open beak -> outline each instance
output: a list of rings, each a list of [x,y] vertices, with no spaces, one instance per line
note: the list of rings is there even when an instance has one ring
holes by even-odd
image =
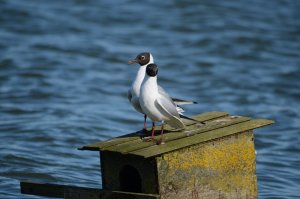
[[[133,60],[128,61],[128,64],[131,64],[138,63],[138,60],[137,59],[133,59]]]

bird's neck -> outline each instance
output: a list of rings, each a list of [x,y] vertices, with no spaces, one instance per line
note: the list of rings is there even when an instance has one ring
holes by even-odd
[[[146,75],[142,83],[143,90],[147,90],[147,92],[152,93],[150,94],[155,95],[157,93],[158,93],[157,77],[158,76],[152,77],[150,77]]]
[[[140,66],[135,78],[135,79],[132,85],[133,94],[136,96],[139,96],[140,90],[141,85],[144,79],[146,71],[146,68],[148,64],[152,64],[154,61],[152,56],[151,55],[149,63],[144,65]]]
[[[132,89],[135,95],[138,96],[139,96],[140,88],[142,82],[145,76],[146,65],[142,65],[144,66],[140,66],[135,78],[134,83],[133,81]]]

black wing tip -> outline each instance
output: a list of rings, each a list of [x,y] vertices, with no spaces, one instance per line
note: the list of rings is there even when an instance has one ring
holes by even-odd
[[[198,123],[205,124],[205,122],[199,121],[195,119],[188,117],[182,114],[179,114],[180,118],[181,118],[193,121]]]
[[[189,120],[196,121],[198,121],[194,119],[186,116],[182,114],[179,114],[181,119],[182,118]]]

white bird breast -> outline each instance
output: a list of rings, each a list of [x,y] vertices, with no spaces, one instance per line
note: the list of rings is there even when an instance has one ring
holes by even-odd
[[[153,121],[162,121],[166,119],[166,117],[159,111],[155,105],[155,102],[159,96],[158,89],[156,81],[156,77],[146,77],[141,87],[140,95],[140,99],[139,99],[141,107],[145,114]]]

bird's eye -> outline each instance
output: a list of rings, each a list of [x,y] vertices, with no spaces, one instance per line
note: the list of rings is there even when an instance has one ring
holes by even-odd
[[[145,56],[141,56],[140,58],[141,60],[145,60]]]

